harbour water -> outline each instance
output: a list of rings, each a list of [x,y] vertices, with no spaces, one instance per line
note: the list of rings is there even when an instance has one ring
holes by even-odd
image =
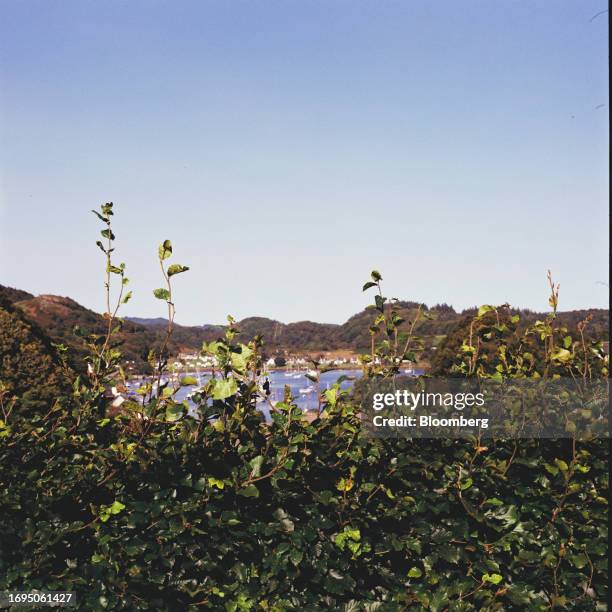
[[[260,382],[262,386],[267,378],[269,382],[269,389],[270,393],[266,401],[259,402],[258,407],[268,418],[271,405],[284,399],[285,387],[289,388],[295,404],[305,411],[317,410],[319,401],[319,395],[329,388],[342,377],[347,378],[341,382],[341,389],[348,389],[353,385],[354,381],[362,376],[362,370],[333,370],[321,374],[318,386],[306,377],[306,371],[277,370],[268,372],[267,377],[262,378]],[[179,389],[175,397],[179,401],[187,400],[191,404],[190,396],[196,391],[199,386],[203,386],[211,377],[211,372],[182,372],[179,377],[192,376],[198,380],[198,384],[193,386],[184,386]],[[135,394],[137,389],[146,379],[133,380],[128,383],[129,394]],[[263,389],[260,388],[264,397]]]
[[[267,401],[258,402],[258,407],[269,420],[270,409],[273,404],[284,399],[285,387],[289,387],[294,403],[305,411],[317,411],[319,404],[319,397],[342,377],[341,389],[347,390],[351,388],[356,380],[362,377],[363,373],[360,369],[336,369],[321,374],[318,385],[307,378],[306,371],[276,370],[268,372],[268,376],[261,379],[261,385],[268,379],[270,392]],[[192,376],[198,380],[198,385],[181,387],[175,397],[179,401],[187,400],[193,406],[190,397],[198,387],[204,385],[211,377],[210,372],[183,372],[180,376]],[[131,393],[135,392],[138,385],[138,381],[134,381],[129,384]],[[405,371],[405,373],[415,375],[422,374],[422,371]]]
[[[278,370],[269,372],[267,378],[270,384],[269,388],[270,394],[268,398],[269,402],[262,402],[257,405],[263,412],[268,413],[270,408],[270,402],[274,403],[283,400],[286,386],[288,386],[294,399],[294,403],[305,411],[318,409],[319,393],[323,393],[342,377],[347,377],[341,383],[341,389],[348,389],[353,385],[354,381],[362,376],[362,370],[333,370],[321,374],[317,392],[317,385],[308,379],[305,371],[288,371]],[[184,387],[177,393],[177,399],[181,400],[186,398],[198,387]],[[203,385],[210,378],[210,373],[199,375]],[[265,377],[260,383],[265,383]]]

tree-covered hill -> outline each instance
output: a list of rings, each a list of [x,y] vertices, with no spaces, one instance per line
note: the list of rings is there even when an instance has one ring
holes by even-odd
[[[266,317],[248,317],[238,323],[244,338],[262,335],[266,352],[270,354],[286,351],[292,353],[342,350],[358,352],[369,350],[370,341],[371,309],[365,309],[351,317],[344,324],[329,324],[304,321],[286,324]],[[102,316],[82,306],[70,298],[50,295],[33,296],[20,290],[0,286],[0,296],[20,309],[29,320],[34,322],[56,342],[64,344],[72,349],[73,356],[80,360],[84,353],[84,346],[74,329],[103,334],[107,325]],[[404,321],[399,327],[400,332],[409,329],[420,307],[421,313],[415,332],[424,339],[427,358],[434,358],[433,345],[449,354],[454,354],[457,342],[464,332],[465,320],[475,313],[473,308],[458,313],[447,303],[431,307],[417,302],[399,301],[394,306]],[[153,319],[127,318],[117,338],[126,361],[133,361],[136,369],[145,369],[148,352],[160,343],[168,321],[162,317]],[[176,325],[168,349],[171,354],[199,351],[203,343],[217,339],[225,331],[225,326],[208,324],[199,326]],[[598,339],[607,339],[609,320],[608,310],[600,309],[559,312],[559,322],[571,329],[589,314],[591,319],[588,329],[589,336]],[[525,325],[532,323],[545,315],[525,310],[519,311]]]
[[[12,304],[13,310],[21,314],[22,319],[34,324],[40,329],[54,342],[67,347],[69,360],[78,371],[83,369],[83,358],[86,353],[82,335],[91,333],[104,334],[107,326],[103,316],[82,306],[70,298],[51,295],[42,295],[35,297],[26,293],[25,299],[13,299],[20,296],[17,290],[0,286],[0,299],[4,299],[5,304]],[[144,367],[148,351],[153,348],[162,332],[126,321],[121,332],[118,336],[117,341],[123,352],[126,361],[134,361],[139,368]],[[177,344],[172,344],[171,349],[176,351],[180,348]]]
[[[63,364],[59,354],[48,335],[36,324],[31,321],[17,308],[6,299],[0,298],[0,383],[3,391],[10,396],[20,396],[22,410],[35,410],[43,406],[50,406],[59,395],[64,394],[70,389],[73,380],[74,372]]]

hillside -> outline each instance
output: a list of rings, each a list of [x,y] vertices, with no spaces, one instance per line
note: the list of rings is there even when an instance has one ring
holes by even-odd
[[[245,340],[258,334],[263,335],[266,353],[271,354],[286,351],[292,353],[343,350],[357,352],[368,350],[370,342],[369,327],[372,316],[371,310],[365,309],[351,317],[344,324],[327,324],[305,321],[286,324],[266,317],[250,317],[238,322]],[[103,333],[106,325],[102,316],[82,306],[71,298],[48,295],[33,296],[26,292],[0,286],[0,298],[11,303],[41,328],[56,342],[60,342],[72,348],[75,365],[84,351],[83,343],[74,333],[75,328],[95,333]],[[158,345],[163,336],[167,322],[165,318],[127,318],[117,339],[127,361],[133,361],[137,370],[145,368],[148,351]],[[428,318],[422,319],[415,332],[424,338],[428,354],[432,356],[432,346],[441,346],[446,337],[456,337],[467,316],[475,313],[473,308],[458,313],[450,306],[444,304],[431,307],[421,305]],[[175,325],[173,336],[169,349],[172,354],[198,351],[204,341],[212,341],[223,333],[224,327],[219,325],[186,326]],[[593,317],[589,327],[591,336],[599,339],[608,338],[608,311],[601,309],[559,312],[559,320],[571,329],[588,314]],[[401,301],[396,306],[405,321],[401,328],[406,330],[415,316],[419,306],[417,302]],[[526,310],[518,311],[526,325],[545,315]]]
[[[129,321],[138,325],[149,326],[166,326],[168,321],[164,318],[161,317],[153,318],[129,317],[124,318]]]
[[[0,285],[0,298],[7,302],[11,304],[17,301],[26,300],[34,298],[34,295],[22,290],[10,287],[7,287]]]
[[[12,305],[24,315],[27,320],[34,323],[46,333],[54,342],[63,344],[70,348],[69,354],[71,363],[76,370],[83,370],[83,358],[86,352],[83,341],[74,331],[79,330],[84,333],[104,334],[107,325],[102,316],[82,306],[70,298],[51,295],[41,295],[14,301]],[[148,350],[155,345],[158,333],[142,326],[127,322],[118,338],[126,359],[135,361],[139,367],[143,366]],[[0,289],[0,296],[6,295],[4,288]],[[15,295],[13,289],[10,294]]]
[[[20,407],[22,411],[36,410],[44,406],[48,408],[58,395],[69,391],[74,373],[70,368],[64,367],[50,337],[36,324],[30,320],[7,299],[0,295],[0,381],[9,398],[14,395],[21,397]]]

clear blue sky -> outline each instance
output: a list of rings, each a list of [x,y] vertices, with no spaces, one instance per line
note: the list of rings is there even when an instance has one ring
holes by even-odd
[[[537,309],[546,308],[546,270],[550,267],[561,284],[561,308],[606,307],[608,272],[608,151],[607,14],[589,20],[607,5],[602,0],[498,1],[178,1],[3,1],[0,5],[0,282],[34,292],[68,295],[92,309],[103,310],[102,261],[95,243],[98,224],[89,210],[108,200],[116,203],[117,258],[126,262],[135,294],[126,315],[164,316],[162,305],[150,293],[159,284],[155,247],[164,237],[174,240],[176,261],[191,266],[191,272],[176,279],[177,321],[187,324],[223,321],[226,314],[271,316],[278,319],[341,322],[368,303],[360,288],[372,267],[382,270],[389,295],[462,308],[479,303],[504,303]]]

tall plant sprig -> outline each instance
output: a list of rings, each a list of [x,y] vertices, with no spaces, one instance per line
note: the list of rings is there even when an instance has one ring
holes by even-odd
[[[121,305],[127,303],[132,295],[132,291],[124,292],[130,280],[125,276],[125,263],[121,263],[117,266],[113,261],[115,235],[112,228],[113,202],[102,204],[99,211],[91,210],[105,226],[100,233],[105,242],[98,240],[96,244],[104,254],[106,263],[105,270],[105,295],[106,311],[103,316],[106,321],[106,332],[97,343],[94,339],[88,371],[94,387],[101,388],[106,381],[115,371],[122,353],[110,345],[113,337],[121,328],[123,321],[117,317]],[[112,294],[112,283],[114,275],[119,277],[119,293],[114,301]]]
[[[171,241],[166,239],[158,248],[158,258],[160,267],[165,284],[165,287],[156,289],[152,292],[156,298],[166,302],[168,320],[165,334],[158,353],[155,373],[157,382],[156,391],[158,397],[161,392],[161,383],[163,374],[167,365],[167,347],[172,335],[175,315],[176,312],[172,292],[172,277],[178,274],[188,271],[190,267],[179,264],[171,264],[166,269],[165,261],[171,257],[173,250]]]
[[[397,309],[398,300],[394,299],[390,300],[382,294],[382,275],[375,269],[371,273],[371,280],[363,285],[362,291],[366,291],[372,288],[376,288],[377,292],[374,297],[374,303],[371,307],[378,313],[369,329],[371,340],[371,346],[370,355],[362,355],[361,359],[364,366],[364,374],[368,377],[391,377],[398,374],[403,362],[416,362],[416,351],[422,349],[421,341],[414,333],[417,325],[422,318],[428,316],[420,303],[413,318],[409,323],[407,333],[402,333],[400,329],[405,320]],[[391,308],[385,307],[391,301]]]

